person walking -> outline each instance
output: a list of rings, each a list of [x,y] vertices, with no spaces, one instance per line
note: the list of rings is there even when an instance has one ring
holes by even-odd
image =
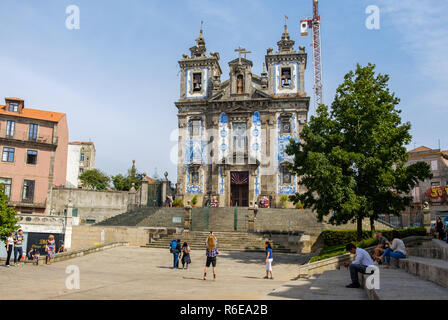
[[[177,239],[176,252],[177,250],[177,261],[176,268],[179,269],[179,265],[180,257],[182,250],[181,240],[179,239]]]
[[[181,258],[183,269],[187,269],[188,269],[188,265],[192,262],[191,261],[190,255],[191,249],[188,245],[187,242],[184,242],[181,252],[182,252],[182,260]],[[185,267],[186,264],[186,268]]]
[[[212,264],[213,270],[213,280],[216,280],[216,259],[219,252],[217,248],[217,239],[213,232],[211,231],[206,240],[206,264],[204,269],[204,273],[203,280],[206,280],[208,269]]]
[[[265,275],[264,279],[269,279],[269,272],[271,276],[271,278],[270,279],[273,280],[272,267],[273,258],[273,254],[271,245],[269,241],[266,241],[265,245],[266,247],[266,257],[265,261],[266,269],[266,277]]]
[[[173,269],[177,269],[178,267],[178,259],[179,255],[178,246],[178,241],[175,239],[173,239],[170,243],[170,251],[173,255]]]
[[[259,210],[258,205],[258,204],[259,203],[255,202],[254,207],[254,220],[256,220],[256,217],[258,213],[258,208]]]
[[[13,233],[10,232],[6,240],[6,245],[5,245],[7,253],[7,257],[6,261],[5,266],[8,267],[10,266],[10,260],[13,249],[14,244]]]
[[[21,229],[19,229],[17,234],[14,237],[14,265],[16,266],[20,265],[20,262],[22,258],[23,254],[23,250],[22,246],[24,241],[23,230]]]
[[[47,241],[46,245],[45,250],[47,254],[46,259],[46,264],[51,264],[51,260],[54,256],[56,250],[55,245],[54,235],[50,235],[48,240]]]

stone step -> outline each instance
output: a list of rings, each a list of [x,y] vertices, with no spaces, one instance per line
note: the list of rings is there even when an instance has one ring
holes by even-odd
[[[213,232],[218,239],[218,248],[222,250],[236,251],[245,250],[265,251],[265,243],[268,239],[262,236],[248,233],[228,232]],[[182,235],[163,235],[157,239],[153,239],[153,242],[147,244],[147,247],[168,248],[170,243],[173,238],[180,238],[182,242],[188,242],[189,246],[194,249],[204,249],[206,237],[210,234],[207,232],[200,232],[189,231],[187,232],[183,232]],[[290,249],[283,246],[284,245],[279,245],[271,241],[274,251],[274,252],[291,253]]]
[[[359,289],[353,289],[345,288],[346,285],[350,283],[350,277],[348,271],[344,269],[345,270],[336,270],[326,271],[322,274],[313,276],[307,279],[299,279],[287,282],[281,287],[276,289],[263,298],[265,299],[270,300],[282,300],[286,299],[295,300],[367,300],[367,296],[363,290]],[[275,264],[273,268],[275,279]]]
[[[370,290],[365,287],[364,289],[370,299],[375,300],[448,300],[448,289],[442,287],[432,282],[423,280],[419,277],[409,273],[404,270],[395,268],[385,269],[380,266],[379,273],[380,278],[379,289],[374,289]],[[361,275],[361,279],[366,279],[367,275]]]
[[[435,259],[448,260],[448,245],[446,242],[436,239],[432,239],[432,241],[426,242],[422,246],[407,248],[407,252],[409,256],[414,256],[426,258]]]
[[[236,251],[241,252],[239,251],[254,252],[265,252],[265,249],[262,247],[254,247],[248,246],[248,247],[226,246],[219,246],[219,250],[222,251]],[[152,243],[142,247],[153,248],[165,249],[169,250],[169,246],[164,246],[157,244]],[[205,250],[205,249],[204,245],[200,245],[196,246],[190,246],[192,250]],[[274,249],[275,254],[276,253],[291,253],[289,250],[285,249]]]
[[[417,276],[423,280],[427,280],[433,282],[441,287],[448,288],[448,261],[438,259],[434,259],[421,257],[410,256],[405,259],[391,259],[391,263],[393,266],[397,266],[404,271]]]

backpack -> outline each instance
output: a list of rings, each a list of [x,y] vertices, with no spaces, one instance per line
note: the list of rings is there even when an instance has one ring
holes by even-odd
[[[172,240],[170,243],[170,253],[175,253],[176,251],[177,246],[177,242],[176,240]]]

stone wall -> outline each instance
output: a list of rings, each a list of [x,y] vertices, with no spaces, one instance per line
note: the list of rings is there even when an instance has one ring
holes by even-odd
[[[143,246],[150,242],[152,238],[156,238],[160,235],[176,233],[176,229],[160,228],[130,227],[119,227],[80,225],[82,226],[74,226],[72,232],[72,244],[71,246],[72,250],[94,246],[96,243],[127,242],[131,246]],[[104,229],[104,238],[102,242],[101,235]]]
[[[101,191],[85,189],[69,188],[53,188],[51,192],[51,201],[50,205],[51,211],[58,215],[62,215],[67,206],[70,198],[73,204],[73,208],[77,210],[77,216],[79,217],[81,225],[88,219],[98,222],[113,216],[126,212],[128,207],[129,197],[129,193],[126,191]]]
[[[255,222],[255,232],[268,232],[272,231],[279,232],[300,232],[312,235],[319,235],[321,231],[326,229],[339,230],[356,229],[356,223],[349,223],[342,225],[332,225],[325,222],[318,222],[316,213],[308,209],[273,209],[271,208],[267,209],[259,209]],[[375,229],[388,230],[391,228],[379,222],[375,222]],[[368,219],[364,219],[363,224],[363,230],[370,230],[370,222]]]

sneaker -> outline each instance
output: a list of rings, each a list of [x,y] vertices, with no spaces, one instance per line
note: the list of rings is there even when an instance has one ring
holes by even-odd
[[[268,276],[264,276],[263,279],[268,279]]]
[[[360,284],[358,283],[352,283],[348,285],[347,284],[346,288],[360,288]]]
[[[272,277],[269,279],[274,280],[274,278]]]

